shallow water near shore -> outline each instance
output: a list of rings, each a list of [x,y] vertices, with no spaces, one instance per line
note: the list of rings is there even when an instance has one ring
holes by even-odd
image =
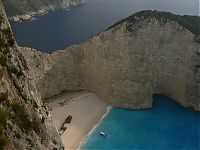
[[[169,98],[164,96],[158,95],[154,95],[153,108],[145,110],[134,110],[116,109],[112,109],[110,112],[98,126],[94,132],[88,138],[86,142],[81,149],[132,149],[153,150],[157,149],[168,150],[175,150],[185,149],[196,150],[200,149],[200,112],[196,112],[189,109],[184,108]],[[104,138],[98,134],[102,131],[108,135]]]

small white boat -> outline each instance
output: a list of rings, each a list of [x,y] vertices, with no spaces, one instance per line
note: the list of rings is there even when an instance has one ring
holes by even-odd
[[[100,132],[100,135],[104,137],[106,137],[106,133],[102,132]]]

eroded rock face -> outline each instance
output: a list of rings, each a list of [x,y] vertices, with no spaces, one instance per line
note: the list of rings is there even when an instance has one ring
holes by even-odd
[[[61,140],[54,126],[50,116],[47,108],[42,101],[40,96],[33,81],[28,74],[28,67],[24,58],[17,47],[15,40],[13,36],[6,16],[1,1],[0,2],[0,119],[0,126],[1,130],[0,135],[0,149],[17,150],[32,149],[43,150],[47,150],[55,148],[59,149],[63,149]]]
[[[200,45],[197,39],[198,35],[193,32],[179,23],[173,20],[167,19],[163,22],[162,20],[155,17],[147,18],[143,17],[133,23],[133,22],[126,20],[119,23],[108,30],[90,39],[86,42],[80,45],[71,47],[49,54],[44,53],[28,48],[21,48],[21,50],[27,60],[30,67],[30,71],[43,98],[47,98],[66,90],[74,90],[85,89],[96,93],[105,101],[116,107],[132,108],[134,109],[151,107],[152,103],[152,95],[156,93],[167,95],[186,107],[192,107],[196,110],[200,110],[200,72],[199,68],[200,60]]]

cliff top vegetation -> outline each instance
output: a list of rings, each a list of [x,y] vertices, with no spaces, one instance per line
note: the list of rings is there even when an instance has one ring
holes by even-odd
[[[32,12],[36,11],[41,8],[41,7],[46,6],[51,2],[53,2],[56,0],[2,0],[3,3],[6,10],[8,16],[23,15],[28,13],[26,12]]]
[[[195,16],[183,15],[183,16],[170,13],[171,12],[167,12],[152,10],[145,10],[136,13],[126,18],[121,20],[109,28],[110,29],[116,26],[125,22],[132,23],[130,24],[135,24],[139,21],[142,21],[148,19],[156,19],[164,23],[165,23],[168,21],[172,21],[176,22],[180,25],[184,27],[186,29],[193,33],[194,35],[199,36],[200,34],[200,18],[199,16]]]

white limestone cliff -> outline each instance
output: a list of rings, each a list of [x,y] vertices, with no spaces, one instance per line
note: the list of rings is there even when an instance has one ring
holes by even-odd
[[[101,99],[116,107],[130,108],[135,109],[144,108],[148,108],[152,106],[152,98],[153,94],[161,94],[169,96],[177,102],[186,107],[191,107],[199,111],[200,109],[200,71],[199,67],[200,61],[200,44],[196,39],[197,35],[179,23],[168,18],[165,22],[155,17],[142,19],[135,16],[136,22],[132,22],[126,19],[122,21],[108,30],[90,39],[86,42],[82,44],[57,51],[51,54],[44,53],[28,48],[21,48],[21,51],[25,57],[30,67],[30,73],[35,81],[43,99],[48,98],[61,92],[66,90],[73,91],[82,89],[94,92],[99,95]]]

